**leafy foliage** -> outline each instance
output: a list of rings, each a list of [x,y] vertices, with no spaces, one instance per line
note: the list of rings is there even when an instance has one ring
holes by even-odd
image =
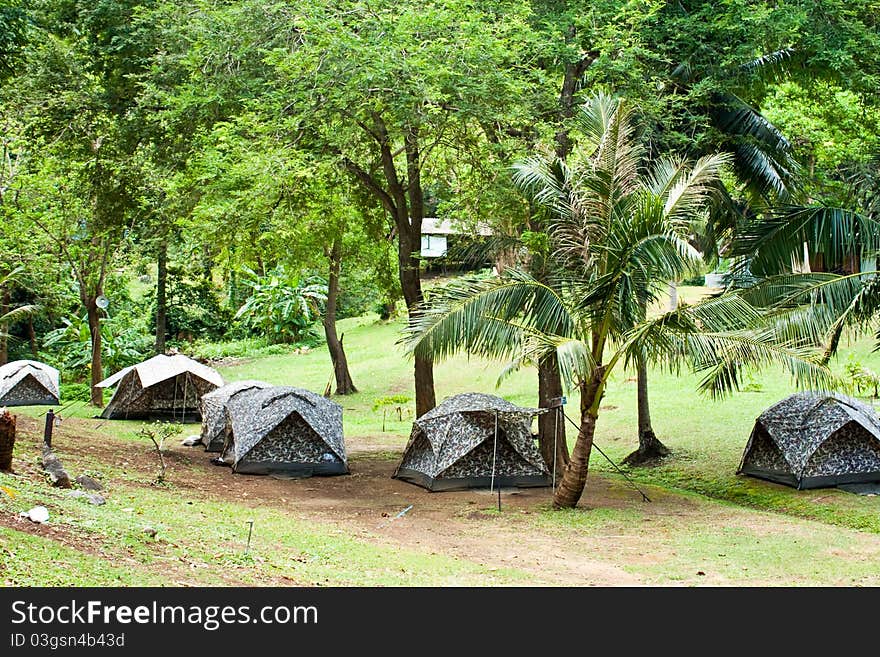
[[[101,320],[101,331],[103,343],[104,365],[110,373],[139,362],[148,357],[152,349],[152,336],[144,331],[140,318],[126,313],[121,313]],[[91,363],[91,340],[86,316],[71,316],[61,320],[62,326],[46,334],[43,344],[44,350],[40,357],[76,378],[87,377]]]
[[[326,283],[315,277],[304,279],[289,275],[284,266],[278,266],[264,277],[251,270],[245,270],[249,277],[246,282],[252,292],[234,318],[240,319],[252,330],[258,332],[274,342],[300,342],[310,333],[315,322],[319,319],[322,305],[326,300],[327,288]]]

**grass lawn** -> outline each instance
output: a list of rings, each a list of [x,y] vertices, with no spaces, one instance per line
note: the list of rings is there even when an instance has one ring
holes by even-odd
[[[107,505],[96,507],[47,487],[37,468],[41,408],[18,409],[25,430],[17,451],[19,477],[0,475],[0,483],[19,491],[14,501],[0,493],[0,582],[11,584],[222,584],[451,585],[624,583],[741,584],[879,584],[880,578],[880,497],[857,496],[832,489],[802,491],[734,475],[756,415],[793,390],[783,371],[754,373],[749,390],[716,402],[697,393],[698,375],[650,372],[653,427],[674,455],[658,466],[627,471],[653,500],[646,504],[603,457],[594,451],[592,475],[578,510],[551,511],[547,491],[508,494],[500,514],[483,491],[434,495],[388,478],[406,441],[413,418],[412,366],[396,344],[402,324],[365,317],[340,321],[358,394],[343,398],[345,434],[352,448],[352,476],[289,482],[230,474],[207,465],[207,455],[175,446],[168,483],[156,487],[148,444],[136,436],[138,422],[106,422],[92,419],[93,411],[75,403],[63,412],[58,449],[72,473],[94,472],[108,483]],[[495,387],[501,364],[461,357],[436,365],[437,400],[462,391],[494,392],[523,405],[536,404],[536,373],[523,369]],[[255,379],[323,391],[332,372],[325,348],[308,352],[226,361],[218,367],[227,380]],[[620,369],[609,386],[598,425],[597,443],[616,463],[636,447],[634,374]],[[850,355],[866,366],[880,371],[880,357],[867,339],[845,345],[833,367],[840,372]],[[40,532],[9,519],[36,502],[47,505],[54,520]],[[259,539],[246,555],[243,545],[248,520],[254,520]],[[683,288],[681,296],[690,301],[706,292],[701,288]],[[387,521],[408,503],[415,509],[403,519]],[[409,401],[380,405],[391,396],[404,396]],[[576,418],[577,398],[569,398],[569,415]],[[157,530],[155,538],[144,533],[145,525]],[[188,425],[182,435],[197,432],[197,425]]]

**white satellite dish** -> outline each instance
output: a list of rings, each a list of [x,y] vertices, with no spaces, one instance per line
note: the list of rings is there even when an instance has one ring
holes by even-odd
[[[95,303],[98,308],[105,309],[109,306],[109,300],[105,296],[101,295],[96,298]]]

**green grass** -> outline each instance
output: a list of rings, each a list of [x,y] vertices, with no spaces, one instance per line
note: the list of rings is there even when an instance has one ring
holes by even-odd
[[[592,483],[588,482],[582,508],[561,512],[542,507],[521,516],[484,509],[491,521],[552,536],[571,546],[571,555],[607,560],[649,583],[700,583],[817,584],[878,583],[874,543],[867,548],[870,558],[860,559],[863,539],[873,541],[880,532],[880,497],[857,496],[831,489],[800,491],[735,474],[755,418],[765,408],[794,391],[785,373],[773,369],[753,375],[749,391],[715,401],[698,394],[699,375],[652,370],[649,376],[654,430],[674,454],[657,467],[631,469],[628,474],[658,502],[644,505],[610,464],[594,451],[591,468],[612,484],[620,506],[590,509]],[[528,584],[530,575],[515,568],[494,568],[454,556],[402,548],[373,535],[353,535],[349,527],[329,521],[307,521],[284,509],[260,507],[238,501],[213,501],[187,487],[152,486],[121,457],[111,464],[84,452],[75,461],[77,472],[95,471],[116,483],[107,505],[96,508],[37,482],[0,477],[0,484],[20,489],[14,502],[0,494],[0,509],[16,512],[38,502],[49,507],[55,523],[95,548],[81,552],[51,539],[0,528],[0,580],[17,584],[278,583],[356,585]],[[398,343],[402,321],[384,322],[370,316],[340,321],[357,394],[341,398],[346,436],[355,436],[374,449],[373,458],[396,459],[405,445],[414,417],[412,367]],[[301,353],[255,354],[219,367],[226,380],[256,379],[323,392],[333,373],[325,347]],[[536,373],[528,368],[495,385],[503,364],[459,357],[435,365],[437,400],[462,391],[488,391],[524,405],[536,405]],[[632,372],[618,370],[608,387],[597,429],[597,443],[616,463],[636,447],[636,388]],[[144,440],[136,435],[140,422],[91,420],[92,431],[122,445]],[[840,373],[850,354],[871,369],[880,370],[880,357],[869,338],[845,344],[833,367]],[[63,417],[93,418],[95,411],[81,402],[64,408]],[[668,505],[698,506],[702,515],[685,523]],[[246,522],[253,518],[256,527],[251,551],[245,555]],[[681,298],[692,301],[705,292],[703,288],[681,288]],[[45,406],[15,410],[35,418],[45,414]],[[389,405],[375,409],[377,403],[396,395],[409,400]],[[577,395],[569,395],[568,414],[576,420]],[[35,469],[38,455],[35,450],[22,456]],[[145,524],[158,529],[156,540],[144,536]],[[197,432],[197,425],[186,425],[181,435]],[[110,561],[100,558],[100,549],[114,556]],[[615,552],[617,537],[628,537]]]
[[[58,544],[50,539],[0,527],[0,580],[15,586],[67,585],[255,585],[291,582],[302,585],[445,586],[525,583],[525,574],[513,569],[493,569],[464,559],[387,547],[354,537],[345,528],[304,522],[277,508],[208,499],[198,491],[169,485],[156,487],[132,477],[121,486],[117,484],[104,506],[95,506],[44,485],[0,474],[0,484],[17,490],[16,499],[0,499],[0,510],[27,509],[40,503],[51,512],[48,526],[77,537],[79,543],[100,556],[86,554]],[[247,546],[248,521],[255,522],[250,550]],[[117,475],[121,470],[104,466],[105,479]],[[156,530],[155,537],[145,533],[145,527]]]

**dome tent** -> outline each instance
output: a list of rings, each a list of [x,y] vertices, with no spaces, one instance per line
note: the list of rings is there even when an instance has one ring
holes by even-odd
[[[216,370],[180,354],[169,356],[160,354],[138,364],[125,368],[97,384],[99,388],[116,386],[116,390],[101,416],[105,419],[165,419],[186,422],[201,421],[199,399],[205,394],[224,384],[223,378]]]
[[[862,402],[842,394],[802,392],[789,396],[766,410],[758,417],[744,452],[738,473],[744,474],[804,489],[880,481],[880,422],[873,408]]]
[[[16,360],[0,366],[0,406],[53,405],[60,403],[59,380],[59,370],[40,362],[31,360]]]
[[[343,434],[342,406],[308,390],[293,387],[279,386],[244,391],[232,398],[226,406],[227,422],[227,433],[223,452],[218,462],[232,466],[233,472],[249,474],[283,474],[295,477],[347,474],[348,470]]]
[[[251,380],[246,380],[226,384],[202,396],[200,403],[200,409],[202,418],[201,439],[207,452],[220,452],[223,448],[226,432],[226,406],[232,398],[245,391],[270,387],[270,384],[261,381]]]
[[[480,393],[464,393],[450,397],[415,421],[410,438],[394,477],[435,491],[490,487],[534,487],[551,485],[550,474],[537,448],[531,429],[532,418],[542,411],[535,409],[518,407],[499,397]]]

